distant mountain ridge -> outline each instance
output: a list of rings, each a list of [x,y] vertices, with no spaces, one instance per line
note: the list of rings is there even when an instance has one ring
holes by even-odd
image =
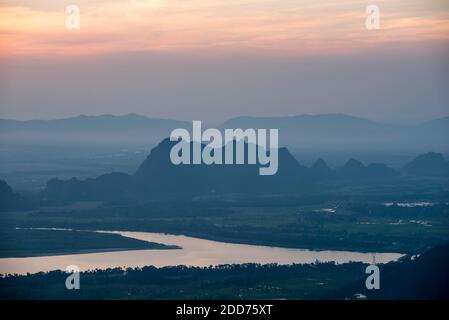
[[[224,122],[219,128],[243,128],[267,128],[279,129],[280,145],[301,150],[343,150],[348,151],[359,150],[395,152],[409,151],[415,153],[421,153],[432,150],[449,153],[449,117],[442,118],[413,125],[394,125],[381,123],[358,117],[337,113],[333,114],[285,116],[281,117],[259,117],[243,116],[230,119]],[[135,113],[121,116],[106,115],[94,116],[87,116],[83,115],[64,119],[48,120],[32,120],[24,121],[0,119],[0,143],[49,143],[56,142],[67,143],[76,142],[80,144],[103,143],[118,143],[127,144],[154,145],[169,135],[174,128],[182,128],[191,129],[191,122],[166,119],[150,118]]]
[[[185,121],[157,118],[152,118],[134,113],[129,113],[125,115],[116,115],[106,114],[89,116],[83,114],[72,117],[48,120],[20,120],[0,119],[0,125],[7,128],[8,126],[23,129],[58,129],[62,128],[67,129],[77,129],[84,128],[99,129],[93,126],[100,124],[106,125],[105,129],[115,129],[121,127],[127,127],[131,125],[136,126],[142,126],[146,127],[150,124],[158,125],[162,125],[166,123],[171,123],[186,124]]]
[[[374,121],[363,118],[348,115],[340,113],[332,113],[328,114],[321,114],[317,115],[305,114],[292,116],[264,117],[242,116],[229,119],[220,126],[224,128],[241,127],[246,127],[249,123],[254,127],[266,127],[272,125],[272,126],[285,127],[289,125],[296,125],[300,124],[305,125],[332,125],[337,124],[338,126],[342,125],[346,125],[373,126],[379,125],[388,126]]]
[[[441,118],[412,125],[398,125],[386,124],[348,115],[335,113],[337,114],[304,115],[281,117],[256,117],[246,116],[233,118],[225,122],[221,128],[275,128],[279,129],[281,144],[285,146],[309,150],[352,150],[385,151],[391,152],[406,151],[420,153],[425,152],[430,149],[449,153],[449,117]]]
[[[129,143],[138,143],[142,144],[155,143],[168,136],[173,129],[187,127],[192,124],[187,122],[167,119],[151,118],[136,114],[128,114],[123,116],[105,115],[91,116],[81,115],[69,118],[50,120],[24,120],[26,121],[0,119],[0,142],[31,142],[38,141],[42,143],[58,141],[61,142],[76,142],[89,144],[93,142],[99,143],[103,142],[110,143],[118,142]]]

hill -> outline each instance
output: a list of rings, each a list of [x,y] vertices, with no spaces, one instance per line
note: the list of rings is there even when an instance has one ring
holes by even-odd
[[[279,128],[280,144],[286,146],[303,150],[352,151],[350,150],[377,152],[412,152],[421,153],[430,149],[449,152],[449,140],[445,137],[449,136],[449,117],[434,120],[407,126],[385,124],[362,118],[341,114],[321,114],[319,115],[304,115],[281,117],[239,117],[228,120],[220,127],[225,128]]]
[[[170,159],[170,150],[175,143],[166,138],[156,146],[138,168],[134,174],[116,173],[105,174],[93,179],[79,180],[75,178],[65,181],[54,179],[49,181],[43,193],[46,199],[57,200],[116,200],[122,198],[134,199],[155,196],[186,196],[212,194],[241,193],[241,194],[293,193],[317,181],[324,180],[369,182],[395,178],[400,173],[382,164],[371,164],[367,166],[354,159],[349,160],[344,167],[333,169],[328,168],[324,161],[320,161],[311,168],[304,167],[291,155],[287,148],[279,148],[278,153],[278,170],[276,174],[271,176],[259,176],[259,164],[225,165],[174,165]],[[245,144],[245,154],[249,148]],[[236,147],[234,143],[234,152]]]
[[[411,125],[392,125],[343,114],[331,114],[309,115],[303,115],[276,117],[255,117],[245,116],[229,119],[219,126],[220,129],[229,128],[279,128],[280,145],[301,150],[316,151],[334,151],[405,152],[422,153],[428,150],[437,150],[445,153],[449,152],[449,117],[442,118]],[[148,145],[153,146],[169,135],[174,128],[191,128],[191,123],[183,121],[153,118],[135,114],[128,114],[121,116],[108,115],[90,116],[82,115],[70,118],[50,120],[32,120],[24,121],[0,119],[0,141],[4,144],[62,144],[68,144],[88,145],[97,144]]]
[[[173,129],[178,128],[186,127],[191,124],[181,121],[145,117],[145,116],[134,114],[128,114],[121,116],[108,115],[90,116],[82,115],[70,118],[50,120],[35,120],[21,121],[0,119],[0,140],[4,143],[23,143],[30,144],[34,143],[43,144],[74,143],[86,145],[97,144],[111,144],[124,143],[133,145],[138,144],[146,145],[155,143],[168,136]]]
[[[14,211],[27,210],[34,208],[36,206],[32,202],[27,199],[13,190],[4,180],[0,180],[0,212],[10,211]]]
[[[380,290],[367,290],[364,285],[364,281],[359,281],[348,286],[340,293],[340,298],[344,297],[348,298],[352,297],[356,294],[362,294],[371,299],[449,299],[449,244],[447,244],[437,246],[422,254],[417,256],[407,256],[399,261],[380,266]]]
[[[417,156],[414,160],[407,164],[403,169],[407,174],[421,176],[449,176],[449,161],[447,161],[441,153],[430,152],[425,154]]]

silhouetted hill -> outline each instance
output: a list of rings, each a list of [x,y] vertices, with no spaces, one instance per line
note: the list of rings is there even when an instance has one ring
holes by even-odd
[[[172,142],[167,138],[152,150],[150,154],[140,166],[133,177],[138,181],[139,185],[155,192],[163,190],[180,191],[188,192],[195,190],[201,193],[226,192],[237,192],[242,191],[251,192],[252,190],[267,191],[272,190],[273,188],[286,190],[294,185],[301,174],[301,167],[297,161],[289,152],[286,148],[279,148],[278,153],[279,164],[277,174],[272,176],[260,176],[259,173],[260,164],[226,165],[227,164],[217,165],[175,165],[171,163],[169,155],[172,147],[177,142]],[[222,161],[224,164],[225,147],[222,147]],[[245,144],[245,161],[247,158],[248,145]],[[236,153],[236,146],[234,141],[234,162]],[[156,183],[158,190],[153,190]],[[201,151],[206,146],[201,145]],[[191,160],[193,156],[191,153]]]
[[[384,164],[378,163],[368,164],[370,165],[366,166],[358,160],[354,159],[349,159],[344,166],[335,170],[335,177],[339,179],[348,180],[363,180],[368,181],[393,178],[399,175],[399,173],[393,169],[390,168]]]
[[[207,165],[203,164],[199,165],[174,165],[170,159],[170,150],[177,142],[170,141],[167,137],[153,149],[133,175],[118,173],[105,174],[94,179],[79,180],[75,178],[65,181],[54,179],[49,181],[42,195],[51,200],[110,200],[138,198],[145,199],[152,196],[195,195],[230,193],[291,193],[316,181],[328,179],[345,180],[360,180],[368,183],[372,180],[389,179],[399,175],[396,171],[382,164],[373,164],[366,166],[359,161],[354,159],[349,160],[344,167],[336,169],[330,169],[323,160],[318,160],[314,167],[308,168],[300,165],[296,159],[291,155],[287,148],[278,148],[278,170],[275,175],[267,176],[259,175],[260,163],[253,164],[231,165],[222,164]],[[245,160],[247,157],[248,145],[245,144]],[[222,152],[222,160],[225,154],[224,148]],[[234,160],[236,152],[234,142]]]
[[[324,160],[320,158],[315,162],[309,170],[309,172],[310,176],[315,177],[318,179],[329,178],[332,176],[332,172],[331,168],[329,168],[327,164]]]
[[[35,207],[33,203],[27,199],[26,199],[19,194],[13,191],[13,190],[4,180],[0,180],[0,212],[11,211],[29,210]]]
[[[441,153],[430,152],[425,154],[417,156],[416,158],[405,166],[403,170],[407,173],[412,175],[425,176],[449,176],[449,161],[446,161],[444,157]]]
[[[193,165],[174,165],[170,159],[170,150],[177,142],[170,141],[167,137],[153,149],[133,175],[118,173],[105,174],[94,179],[79,180],[75,178],[65,181],[58,179],[53,179],[48,182],[43,194],[46,199],[55,200],[103,200],[130,199],[137,198],[142,199],[152,196],[184,194],[189,195],[238,192],[250,193],[255,192],[269,192],[273,190],[286,191],[298,184],[303,169],[286,148],[280,148],[278,156],[279,160],[279,169],[276,175],[270,176],[259,176],[259,164],[253,165]],[[234,144],[234,158],[236,147]],[[248,146],[244,145],[246,151]]]
[[[111,201],[118,199],[128,198],[133,195],[135,191],[133,182],[131,176],[124,173],[108,173],[95,178],[91,178],[84,180],[79,180],[75,178],[65,181],[58,179],[53,179],[48,182],[43,193],[45,199],[61,201],[72,200],[100,200]]]
[[[418,256],[402,258],[400,261],[379,266],[380,274],[380,290],[367,290],[365,286],[365,280],[363,279],[347,287],[339,294],[339,298],[354,298],[354,295],[360,293],[366,296],[370,299],[449,299],[449,244],[437,246]]]
[[[370,177],[374,179],[386,179],[398,176],[399,174],[400,173],[393,169],[382,163],[371,163],[373,164],[369,164],[366,168],[366,170],[369,176]]]

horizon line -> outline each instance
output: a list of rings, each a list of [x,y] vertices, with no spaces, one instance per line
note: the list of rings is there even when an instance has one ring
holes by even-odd
[[[339,112],[331,113],[306,113],[296,114],[274,115],[273,116],[267,115],[238,115],[223,119],[209,119],[203,120],[196,117],[189,119],[180,119],[147,115],[145,114],[131,112],[122,114],[112,113],[88,114],[83,113],[75,115],[52,118],[30,118],[26,119],[8,118],[4,118],[0,117],[0,121],[30,122],[33,121],[52,121],[67,120],[79,118],[90,118],[109,117],[122,118],[132,116],[145,118],[149,120],[174,121],[183,122],[189,122],[199,120],[206,122],[226,123],[226,122],[240,118],[267,119],[275,119],[292,118],[310,116],[310,117],[331,116],[342,116],[361,120],[365,120],[381,124],[392,124],[381,120],[374,120],[368,117],[360,116],[348,113]],[[412,121],[408,121],[409,124],[416,124],[435,121],[449,118],[449,113],[448,115]]]

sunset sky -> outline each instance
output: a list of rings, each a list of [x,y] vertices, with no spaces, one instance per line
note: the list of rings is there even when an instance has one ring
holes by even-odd
[[[15,118],[53,118],[85,113],[119,113],[135,112],[156,116],[186,119],[201,116],[208,118],[236,116],[238,112],[260,115],[341,112],[381,118],[399,118],[408,107],[416,111],[426,109],[421,117],[430,118],[449,114],[448,97],[445,91],[448,78],[449,2],[444,0],[381,1],[309,0],[92,0],[55,1],[47,0],[0,0],[0,96],[0,117]],[[65,7],[70,4],[78,5],[81,12],[81,29],[68,31],[65,26]],[[372,3],[380,8],[380,30],[366,30],[366,7]],[[408,85],[400,84],[397,94],[391,95],[391,83],[401,83],[401,76],[387,72],[401,71]],[[359,82],[363,68],[373,78],[362,89]],[[376,99],[363,99],[377,89]],[[411,92],[419,97],[406,97]],[[91,92],[96,84],[98,92]],[[272,94],[265,92],[271,88]]]

